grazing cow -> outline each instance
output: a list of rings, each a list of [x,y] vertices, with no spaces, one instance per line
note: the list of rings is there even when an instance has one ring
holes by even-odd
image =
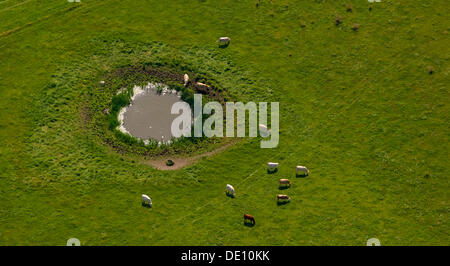
[[[279,182],[279,187],[290,187],[291,185],[291,181],[290,183],[289,179],[280,179]]]
[[[301,175],[305,176],[308,176],[309,174],[309,170],[304,166],[296,166],[296,176],[299,176],[300,174],[298,173],[301,173]]]
[[[194,85],[195,88],[198,93],[205,94],[209,94],[211,91],[212,90],[211,87],[205,84],[200,82],[196,82]]]
[[[205,87],[209,89],[211,87],[205,84],[200,82],[196,82],[196,85],[203,87]]]
[[[228,37],[220,37],[218,41],[219,42],[219,46],[228,46],[230,43],[231,39]]]
[[[142,203],[143,205],[147,205],[151,207],[152,207],[152,202],[150,197],[144,194],[142,194]]]
[[[249,214],[244,214],[244,223],[251,222],[254,226],[255,224],[255,220],[253,216]]]
[[[105,84],[105,81],[101,80],[103,81],[100,81],[100,84],[103,85]]]
[[[269,162],[268,165],[268,173],[272,173],[277,171],[278,169],[278,163]]]
[[[280,194],[281,195],[277,195],[277,202],[280,203],[290,202],[290,198],[289,196]]]
[[[234,198],[235,196],[235,192],[234,187],[229,184],[227,184],[226,187],[226,193],[229,197],[230,196]]]
[[[184,87],[186,87],[189,81],[189,76],[186,74],[184,74]]]
[[[270,136],[270,131],[268,127],[262,124],[259,124],[259,132],[260,136],[265,138],[266,137]]]

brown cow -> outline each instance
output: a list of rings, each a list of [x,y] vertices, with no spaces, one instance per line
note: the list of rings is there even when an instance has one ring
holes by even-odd
[[[194,85],[195,88],[197,92],[204,94],[208,94],[212,89],[211,87],[205,84],[200,82],[196,82]]]
[[[279,203],[290,202],[290,197],[286,195],[280,194],[278,195],[277,196],[277,202]]]
[[[249,214],[244,214],[244,223],[247,223],[249,220],[254,226],[255,224],[255,220],[253,216]]]
[[[290,183],[289,179],[280,179],[279,181],[279,185],[280,189],[282,187],[290,187],[291,185],[291,181]]]

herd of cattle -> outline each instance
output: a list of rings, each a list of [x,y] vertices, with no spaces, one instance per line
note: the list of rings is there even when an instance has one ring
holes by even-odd
[[[309,176],[309,170],[304,166],[296,166],[296,176]],[[284,204],[290,202],[290,197],[286,195],[282,194],[277,194],[277,204]],[[291,183],[289,179],[279,179],[279,189],[286,189],[291,187]],[[278,163],[269,162],[267,166],[267,171],[269,174],[274,173],[278,171]],[[142,194],[142,206],[152,207],[152,200],[148,195]],[[228,37],[220,37],[218,41],[220,47],[224,47],[229,46],[231,39]],[[226,195],[235,198],[235,190],[233,186],[227,183],[226,188]],[[252,215],[248,214],[244,214],[244,222],[245,224],[249,223],[255,226],[255,219]],[[268,128],[264,125],[259,125],[259,130],[262,136],[266,137],[270,134]],[[189,82],[189,77],[186,73],[184,76],[184,86],[186,87]],[[201,83],[197,84],[205,85]]]
[[[310,175],[308,169],[304,166],[296,166],[296,176],[301,175],[306,176]],[[279,179],[279,189],[285,189],[290,187],[291,183],[289,179]],[[277,203],[282,204],[290,202],[290,197],[280,193],[277,197]],[[229,45],[231,40],[229,37],[220,37],[218,41],[219,46],[225,47]],[[275,173],[278,169],[278,163],[269,162],[267,169],[268,173]],[[152,203],[151,199],[148,195],[142,194],[142,205],[152,207]],[[227,183],[226,188],[226,194],[234,198],[235,196],[235,190],[233,186]],[[249,223],[255,225],[255,220],[253,216],[249,214],[244,214],[244,223]],[[263,125],[260,125],[260,133],[269,132],[267,127]],[[189,82],[189,77],[186,73],[184,76],[184,86],[186,87]],[[269,134],[261,134],[266,136]]]
[[[304,166],[296,166],[296,176],[309,176],[309,170]],[[290,179],[279,179],[279,189],[285,189],[290,188],[291,184]],[[277,204],[284,204],[290,202],[290,197],[280,193],[277,197]],[[274,173],[278,171],[278,163],[269,162],[268,165],[267,171],[269,174]],[[142,194],[142,205],[152,207],[152,200],[148,195]],[[227,183],[226,188],[226,195],[235,198],[235,190],[233,186]],[[253,216],[249,214],[244,214],[244,223],[249,223],[255,226],[255,220]]]
[[[296,176],[308,176],[309,174],[309,170],[304,166],[296,166]],[[280,204],[284,204],[290,202],[290,197],[284,194],[278,194],[277,197],[277,203]],[[285,189],[290,188],[291,184],[290,180],[288,179],[279,179],[279,189]],[[274,173],[278,171],[278,163],[269,162],[268,165],[267,171],[269,174]],[[244,223],[248,223],[252,225],[255,225],[255,220],[253,216],[249,214],[244,214]],[[227,195],[229,195],[233,197],[235,197],[235,191],[233,187],[231,185],[227,184],[226,189]]]

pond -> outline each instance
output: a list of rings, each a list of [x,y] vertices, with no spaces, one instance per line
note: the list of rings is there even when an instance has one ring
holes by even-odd
[[[148,139],[152,139],[162,143],[169,143],[172,137],[171,130],[172,121],[179,115],[177,114],[172,115],[171,112],[172,105],[177,102],[182,102],[180,94],[173,90],[168,89],[165,85],[157,83],[150,83],[144,87],[135,86],[133,89],[133,95],[130,105],[121,109],[119,113],[118,119],[120,123],[119,130],[136,138],[141,138],[147,145]]]

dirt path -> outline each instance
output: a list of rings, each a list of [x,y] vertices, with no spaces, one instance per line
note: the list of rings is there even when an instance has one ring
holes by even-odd
[[[233,145],[237,143],[237,141],[232,141],[212,151],[196,155],[189,157],[161,157],[145,161],[144,163],[149,165],[159,170],[177,170],[195,163],[200,159],[205,157],[209,157],[218,153],[222,152]],[[166,166],[166,159],[170,159],[176,163],[172,166]]]

